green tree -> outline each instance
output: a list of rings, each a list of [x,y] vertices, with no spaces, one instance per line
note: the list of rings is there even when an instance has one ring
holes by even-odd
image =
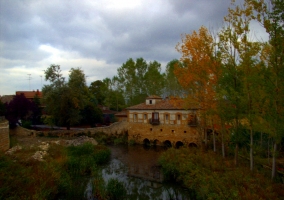
[[[253,7],[249,2],[245,1],[242,6],[234,5],[233,4],[233,8],[229,8],[229,14],[225,17],[225,21],[231,24],[230,31],[234,38],[233,47],[236,51],[238,56],[238,63],[236,63],[242,76],[243,89],[242,93],[243,93],[241,102],[242,102],[245,108],[242,114],[242,119],[246,121],[243,124],[250,134],[250,168],[252,172],[254,164],[253,159],[253,154],[254,142],[253,137],[257,119],[258,115],[258,106],[256,106],[259,99],[258,90],[259,82],[264,80],[259,75],[259,70],[258,66],[260,62],[259,58],[261,50],[261,43],[252,41],[250,38],[250,25],[253,19],[254,13]]]
[[[274,141],[273,149],[272,170],[272,178],[274,178],[276,174],[276,160],[278,148],[283,137],[284,125],[283,127],[284,121],[284,108],[284,95],[283,91],[284,87],[284,68],[283,64],[284,58],[284,26],[283,28],[284,20],[284,2],[281,0],[271,0],[266,3],[262,0],[256,0],[252,1],[248,1],[254,8],[257,13],[256,19],[265,27],[266,31],[269,35],[269,42],[266,46],[261,57],[263,62],[266,66],[265,71],[265,88],[266,100],[263,105],[265,115],[263,115],[264,122],[267,126],[265,130],[267,130]]]
[[[47,114],[51,115],[57,124],[61,126],[65,126],[69,130],[71,125],[74,125],[79,123],[82,117],[80,114],[80,110],[84,108],[86,104],[87,99],[87,89],[86,85],[85,76],[83,72],[80,68],[70,70],[69,81],[66,83],[64,78],[61,73],[60,66],[58,65],[50,65],[45,72],[45,79],[51,82],[49,85],[45,85],[42,90],[43,94],[43,103],[46,107]]]
[[[165,75],[161,74],[161,64],[156,61],[155,61],[148,63],[147,71],[144,78],[145,80],[145,86],[144,86],[146,89],[145,93],[149,96],[152,95],[156,95],[161,96],[163,92],[164,86],[164,76]]]
[[[97,100],[97,104],[102,105],[103,105],[105,98],[106,98],[103,90],[105,89],[104,84],[101,80],[97,80],[97,81],[92,82],[89,87],[89,91],[93,96],[94,94],[95,99]]]
[[[131,106],[137,104],[144,102],[145,98],[150,95],[155,94],[161,95],[163,86],[163,76],[160,71],[161,69],[160,64],[156,61],[148,63],[142,58],[138,58],[135,62],[131,57],[118,69],[118,78],[124,98],[127,100],[127,104]]]
[[[5,114],[5,109],[6,111],[5,105],[0,99],[0,116],[4,116]]]
[[[164,79],[165,85],[164,94],[167,96],[182,97],[184,92],[180,84],[179,83],[177,78],[174,73],[175,68],[180,67],[181,67],[182,63],[179,60],[175,59],[167,63],[165,74],[165,81]]]

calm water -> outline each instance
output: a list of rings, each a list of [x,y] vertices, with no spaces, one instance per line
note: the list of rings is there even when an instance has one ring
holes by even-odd
[[[109,146],[112,153],[111,160],[102,170],[102,174],[104,179],[106,183],[111,178],[115,178],[122,182],[127,190],[127,199],[143,200],[152,199],[156,200],[160,199],[165,200],[189,200],[189,192],[183,188],[171,183],[163,183],[163,178],[161,170],[158,164],[158,159],[162,152],[165,151],[163,147],[150,148],[146,148],[141,145],[137,145],[135,146]],[[90,180],[87,191],[91,193],[91,180]]]

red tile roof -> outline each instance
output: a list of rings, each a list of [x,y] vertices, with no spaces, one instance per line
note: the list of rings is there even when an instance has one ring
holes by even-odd
[[[165,99],[167,100],[162,100],[157,102],[154,104],[145,105],[147,104],[145,103],[143,103],[126,108],[126,109],[131,110],[177,110],[194,109],[194,110],[198,109],[198,106],[194,104],[187,106],[186,105],[184,101],[180,99]]]
[[[145,99],[163,99],[159,96],[155,95],[150,95],[152,96],[149,96]]]
[[[24,96],[28,99],[33,99],[35,96],[36,95],[40,98],[42,98],[42,92],[37,90],[38,91],[16,91],[16,95],[24,94]]]
[[[127,111],[126,110],[122,110],[122,111],[115,114],[115,116],[127,116]]]

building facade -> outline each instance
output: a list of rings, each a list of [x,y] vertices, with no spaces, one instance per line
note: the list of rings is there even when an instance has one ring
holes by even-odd
[[[197,126],[198,122],[197,113],[198,109],[197,106],[192,106],[186,109],[183,101],[178,99],[163,99],[157,96],[150,96],[146,98],[145,103],[140,104],[127,108],[127,117],[129,125],[128,132],[128,139],[133,140],[137,143],[143,144],[173,146],[177,147],[182,146],[198,146],[200,143],[200,136],[198,135]]]

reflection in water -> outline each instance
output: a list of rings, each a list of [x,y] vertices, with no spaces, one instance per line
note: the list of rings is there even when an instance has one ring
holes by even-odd
[[[172,185],[162,183],[163,178],[160,167],[159,167],[157,162],[159,157],[164,150],[165,149],[159,148],[148,148],[146,149],[141,146],[110,146],[112,153],[112,158],[109,164],[105,166],[102,170],[102,176],[106,183],[110,178],[115,178],[122,182],[127,190],[127,199],[137,199],[142,200],[146,199],[179,200],[186,200],[190,198],[188,192],[179,187]]]

